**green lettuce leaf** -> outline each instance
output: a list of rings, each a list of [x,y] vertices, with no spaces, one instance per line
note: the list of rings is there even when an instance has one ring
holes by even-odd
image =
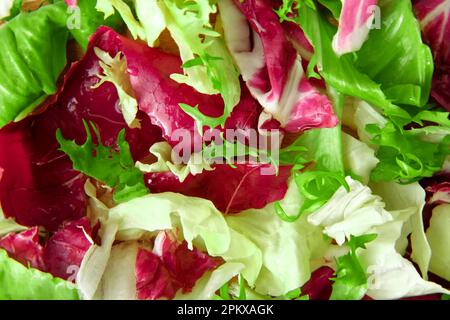
[[[113,15],[105,21],[103,15],[95,9],[95,2],[92,0],[77,0],[77,5],[76,9],[67,8],[66,11],[68,16],[66,24],[71,34],[84,51],[86,51],[89,41],[90,36],[96,31],[98,27],[104,25],[116,28],[120,28],[121,21],[118,15]],[[61,2],[65,0],[57,0]]]
[[[45,6],[33,12],[27,13],[21,13],[9,21],[0,28],[0,75],[1,82],[0,87],[0,128],[12,121],[22,119],[48,96],[56,92],[56,81],[66,64],[66,43],[69,36],[69,32],[65,25],[66,19],[66,6],[63,2]]]
[[[18,121],[24,118],[48,97],[57,91],[56,83],[66,64],[66,46],[68,38],[71,34],[85,50],[91,34],[102,24],[117,25],[117,19],[113,18],[105,22],[101,18],[101,14],[94,10],[94,3],[90,0],[79,0],[76,9],[68,8],[63,0],[58,0],[31,12],[21,12],[21,3],[17,2],[18,8],[17,15],[0,27],[0,80],[0,128],[12,121]]]
[[[300,287],[309,280],[312,270],[310,264],[311,260],[321,259],[330,241],[324,239],[320,229],[308,223],[306,219],[306,215],[301,217],[294,222],[285,222],[277,217],[275,205],[271,203],[262,209],[250,209],[233,216],[227,216],[226,220],[229,226],[251,241],[262,254],[262,267],[256,280],[254,289],[258,294],[274,296],[280,296]],[[291,180],[285,198],[279,202],[288,215],[293,215],[298,211],[304,201],[299,194],[295,182]]]
[[[372,30],[368,39],[357,54],[356,67],[376,82],[381,84],[381,88],[389,100],[396,104],[403,104],[423,107],[429,100],[432,76],[434,67],[431,49],[422,42],[420,26],[414,15],[411,2],[407,0],[388,1],[384,0],[378,2],[381,12],[381,28]]]
[[[348,96],[357,97],[383,109],[385,113],[399,124],[405,124],[409,122],[410,117],[408,113],[390,102],[378,84],[371,79],[368,75],[361,72],[355,65],[351,55],[346,55],[339,57],[335,54],[332,48],[332,39],[337,29],[327,21],[319,12],[312,9],[308,5],[300,4],[299,13],[297,20],[314,48],[314,55],[310,62],[308,69],[308,74],[315,77],[313,68],[317,66],[319,74],[323,77],[327,84],[339,92]]]
[[[330,300],[360,300],[366,292],[368,287],[366,274],[360,262],[356,252],[358,248],[366,249],[365,244],[374,240],[378,236],[375,234],[368,234],[357,237],[351,236],[347,244],[350,249],[349,253],[338,258],[336,262],[336,278],[333,278],[332,294],[331,295]]]
[[[16,261],[10,258],[4,250],[0,250],[0,300],[78,300],[78,296],[76,286],[71,283],[58,278],[53,278],[50,274],[42,272],[36,269],[28,268]]]
[[[99,145],[95,146],[93,142],[89,126],[85,121],[84,123],[87,135],[86,142],[81,146],[76,144],[75,141],[66,140],[62,135],[61,130],[57,130],[56,137],[60,145],[60,149],[68,155],[72,161],[75,169],[106,184],[114,189],[114,200],[117,202],[123,202],[150,193],[145,185],[142,171],[136,168],[130,152],[129,146],[125,139],[125,130],[121,130],[117,139],[118,152],[112,148],[102,145],[100,135],[94,124],[90,123]]]
[[[339,19],[342,9],[342,1],[338,0],[318,0],[318,2],[328,9],[332,14],[335,19]]]

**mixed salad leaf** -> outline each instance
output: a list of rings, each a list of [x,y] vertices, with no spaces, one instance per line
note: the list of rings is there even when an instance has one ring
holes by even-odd
[[[85,121],[84,123],[87,135],[86,142],[80,146],[73,141],[69,141],[64,139],[59,129],[56,133],[56,137],[61,147],[61,150],[70,157],[75,169],[101,182],[114,189],[114,200],[119,203],[147,194],[149,192],[144,183],[143,175],[140,170],[135,167],[131,154],[129,145],[125,140],[125,131],[122,129],[119,133],[117,139],[118,152],[101,144],[101,138],[98,130],[92,122],[89,126]],[[94,145],[90,129],[94,131],[98,146]]]
[[[14,1],[14,5],[10,19],[0,30],[1,43],[0,56],[2,82],[0,100],[0,128],[13,121],[18,121],[22,119],[43,103],[47,97],[57,92],[57,82],[67,63],[66,50],[69,37],[74,37],[82,47],[86,48],[90,35],[101,25],[118,23],[113,19],[107,22],[99,18],[99,13],[94,10],[93,2],[88,0],[80,0],[76,12],[71,12],[63,1],[57,0],[50,4],[41,7],[34,11],[28,12],[20,10],[23,1]]]
[[[0,299],[136,299],[295,300],[448,299],[450,275],[449,229],[450,225],[450,77],[450,0],[197,0],[72,0],[28,1],[16,0],[0,2]]]
[[[219,4],[225,38],[249,90],[255,96],[266,112],[282,126],[287,132],[297,132],[319,127],[333,127],[338,123],[329,99],[310,84],[302,67],[301,60],[294,47],[289,41],[269,1],[237,1],[226,0]],[[249,22],[251,28],[247,27]]]
[[[449,81],[448,72],[450,64],[450,55],[449,44],[447,40],[450,34],[450,20],[449,22],[450,6],[449,1],[441,0],[436,0],[428,1],[423,0],[419,1],[414,1],[414,11],[420,23],[424,38],[431,48],[433,53],[436,71],[433,78],[432,89],[432,97],[442,106],[450,111]]]
[[[347,244],[350,248],[350,252],[342,257],[337,258],[337,265],[336,278],[334,279],[333,288],[330,300],[360,300],[364,295],[367,289],[367,277],[365,271],[361,265],[356,254],[356,250],[360,248],[366,249],[365,244],[375,239],[377,235],[375,234],[369,234],[364,236],[356,237],[351,236]]]
[[[22,300],[27,300],[31,299],[38,300],[78,300],[78,293],[75,285],[60,279],[52,277],[51,275],[32,268],[28,268],[11,258],[9,258],[4,250],[0,250],[0,272],[1,284],[0,299],[5,300],[13,299]]]

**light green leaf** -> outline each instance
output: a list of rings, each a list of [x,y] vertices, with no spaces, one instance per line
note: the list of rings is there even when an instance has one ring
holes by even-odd
[[[112,248],[108,263],[100,285],[103,300],[135,300],[137,296],[136,293],[136,260],[138,249],[138,243],[133,241],[126,241],[112,247]]]
[[[97,11],[102,12],[105,20],[114,14],[116,10],[120,15],[127,26],[134,39],[140,39],[145,40],[146,36],[145,31],[139,21],[137,21],[131,9],[126,1],[120,0],[97,0],[95,7]]]
[[[449,234],[450,226],[450,204],[443,204],[434,208],[430,222],[430,226],[426,232],[427,237],[431,248],[432,253],[430,263],[430,271],[448,281],[450,281],[450,232]]]
[[[5,235],[12,233],[20,232],[29,229],[26,227],[18,224],[11,218],[6,219],[2,217],[1,212],[0,210],[0,238]]]
[[[428,243],[425,233],[422,214],[425,203],[425,190],[417,183],[407,185],[403,185],[393,182],[387,183],[371,183],[370,186],[374,193],[382,197],[386,205],[386,209],[390,211],[407,210],[413,211],[411,218],[407,220],[405,225],[402,230],[402,237],[406,238],[407,234],[411,234],[412,256],[413,261],[418,264],[424,278],[427,277],[428,268],[431,255],[431,249]]]
[[[227,222],[231,227],[255,244],[262,254],[263,262],[262,268],[255,283],[255,291],[260,294],[274,296],[280,296],[303,285],[311,276],[310,261],[323,256],[324,251],[328,244],[323,238],[319,228],[313,226],[308,223],[305,216],[292,223],[282,221],[275,213],[274,204],[270,204],[262,209],[251,209],[234,216],[227,216]],[[280,203],[289,215],[298,210],[301,205],[302,200],[292,180],[285,198]]]
[[[379,161],[375,156],[375,151],[366,144],[355,138],[350,135],[344,133],[342,134],[343,142],[344,166],[347,171],[358,176],[364,184],[368,183],[370,178],[370,174],[376,166]]]
[[[56,92],[56,81],[66,64],[66,44],[69,32],[65,25],[66,13],[66,6],[63,2],[43,7],[30,13],[21,13],[0,27],[0,76],[2,80],[0,84],[0,128],[13,120],[18,121],[25,117],[48,96]]]
[[[134,0],[135,8],[136,15],[140,22],[144,30],[147,42],[149,46],[153,47],[162,32],[166,27],[164,15],[158,3],[162,0]]]
[[[231,279],[238,275],[244,266],[243,264],[237,263],[228,262],[218,267],[218,268],[213,271],[209,271],[202,276],[196,283],[196,284],[190,293],[182,294],[180,291],[174,299],[177,300],[212,300],[216,292],[222,287],[224,283],[228,283]]]
[[[135,166],[143,172],[147,173],[154,172],[171,172],[178,177],[179,181],[183,182],[190,174],[194,175],[202,173],[205,170],[209,171],[213,170],[209,163],[204,159],[201,152],[192,154],[187,164],[182,163],[178,164],[174,163],[172,159],[172,148],[166,141],[153,144],[150,149],[150,153],[157,157],[157,161],[151,164],[145,164],[138,161]]]
[[[92,88],[97,88],[106,82],[111,82],[115,87],[117,91],[119,99],[119,106],[126,122],[130,128],[139,128],[140,126],[139,122],[136,118],[138,110],[138,103],[131,93],[131,86],[127,71],[127,64],[126,59],[120,52],[113,58],[106,52],[96,47],[94,49],[95,53],[100,60],[99,63],[103,71],[103,75],[98,75],[100,81]]]
[[[344,187],[340,187],[325,205],[308,216],[308,222],[314,225],[324,227],[323,232],[330,237],[334,238],[339,246],[341,245],[352,236],[361,236],[365,234],[375,226],[384,224],[388,221],[392,220],[392,216],[384,208],[384,204],[379,196],[373,195],[371,189],[347,176],[346,180],[349,186],[349,192]]]
[[[376,239],[367,245],[367,249],[358,252],[358,256],[361,263],[368,276],[368,288],[367,295],[374,299],[386,300],[389,299],[398,299],[408,297],[425,295],[435,293],[448,293],[449,291],[444,289],[436,283],[425,281],[416,270],[413,264],[408,260],[402,257],[396,250],[396,242],[401,236],[403,225],[415,211],[403,210],[401,211],[390,211],[394,218],[394,220],[380,226],[375,227],[372,232],[378,235]]]

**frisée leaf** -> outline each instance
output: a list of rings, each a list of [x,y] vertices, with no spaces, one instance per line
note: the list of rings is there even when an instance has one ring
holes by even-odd
[[[374,240],[378,236],[375,234],[370,234],[357,237],[351,236],[347,244],[350,249],[349,253],[337,259],[336,264],[337,264],[336,277],[334,280],[333,288],[330,300],[358,300],[363,297],[367,289],[367,277],[365,272],[359,261],[356,251],[359,248],[365,249],[366,248],[365,244]]]
[[[102,145],[100,134],[93,123],[89,126],[85,121],[84,123],[87,135],[87,139],[83,145],[79,145],[74,141],[67,140],[62,136],[61,129],[57,131],[56,136],[62,150],[69,156],[73,163],[74,168],[106,184],[114,189],[114,200],[117,202],[124,202],[140,196],[147,195],[149,191],[144,183],[143,174],[139,169],[135,167],[128,144],[125,140],[125,130],[120,130],[117,140],[119,152]],[[92,136],[90,132],[90,126],[94,132],[98,142],[97,147],[93,142]]]

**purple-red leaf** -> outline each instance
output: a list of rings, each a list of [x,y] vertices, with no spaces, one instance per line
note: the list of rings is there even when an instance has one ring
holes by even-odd
[[[164,232],[160,233],[155,241],[153,252],[140,248],[138,251],[136,262],[136,286],[138,299],[147,300],[152,300],[160,298],[165,298],[172,299],[180,288],[183,293],[190,292],[199,278],[207,271],[216,268],[220,263],[220,261],[212,258],[206,254],[196,249],[189,250],[185,241],[178,243],[176,239],[172,239],[170,234]]]
[[[194,176],[190,174],[181,184],[175,175],[171,172],[159,173],[150,173],[145,175],[145,179],[148,186],[154,193],[165,192],[177,192],[185,195],[203,198],[211,200],[218,209],[225,214],[232,213],[237,213],[244,210],[252,208],[259,209],[274,201],[280,200],[284,197],[287,190],[287,181],[290,175],[291,166],[280,166],[278,176],[273,174],[269,175],[264,174],[266,170],[270,169],[270,165],[266,164],[236,164],[234,169],[227,164],[216,164],[213,171],[205,171],[202,173]]]
[[[432,95],[439,104],[450,111],[450,23],[450,0],[421,0],[415,1],[414,10],[420,22],[424,38],[431,48],[433,52],[435,64],[435,71],[432,88]]]
[[[23,265],[38,269],[42,271],[46,271],[43,258],[43,248],[39,242],[39,233],[37,227],[34,227],[17,234],[11,233],[0,239],[0,248],[1,248],[7,251],[9,256],[23,264]]]
[[[343,4],[339,22],[339,26],[338,31],[333,40],[333,48],[337,55],[341,55],[359,50],[367,39],[370,31],[373,20],[375,16],[373,11],[378,1],[376,0],[342,0]]]
[[[91,245],[91,229],[88,217],[84,217],[76,221],[72,221],[65,224],[47,240],[45,247],[44,256],[43,256],[48,273],[49,272],[54,276],[59,277],[66,280],[77,272],[80,265],[85,254]]]
[[[300,56],[289,39],[299,40],[301,36],[298,29],[289,30],[290,26],[286,25],[287,33],[284,29],[269,0],[250,0],[242,1],[237,0],[233,1],[222,1],[219,5],[227,44],[239,67],[243,77],[250,91],[263,107],[266,113],[278,121],[287,132],[298,132],[313,128],[334,127],[338,122],[329,99],[310,84],[304,72]],[[307,46],[306,51],[311,49],[302,39],[300,46]]]

